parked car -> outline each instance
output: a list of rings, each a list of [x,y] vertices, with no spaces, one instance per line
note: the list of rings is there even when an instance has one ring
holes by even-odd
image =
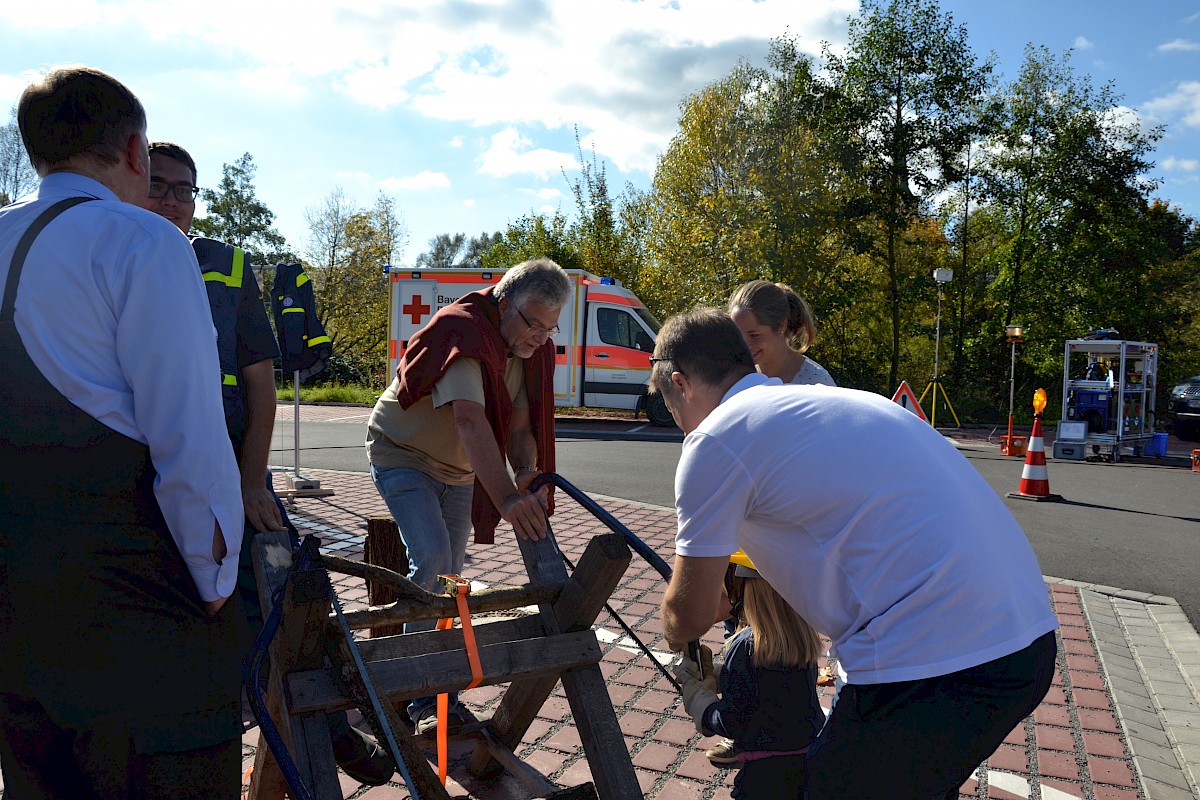
[[[1174,433],[1180,440],[1191,441],[1200,440],[1200,374],[1189,378],[1175,386],[1171,392],[1168,404],[1168,411],[1174,415]]]

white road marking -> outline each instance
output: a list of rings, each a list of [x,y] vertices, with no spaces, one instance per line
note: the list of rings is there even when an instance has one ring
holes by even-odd
[[[1002,790],[1027,798],[1031,797],[1031,788],[1027,780],[1019,776],[1008,773],[988,770],[988,784]],[[1080,796],[1072,795],[1055,788],[1041,784],[1040,789],[1042,800],[1079,800]]]
[[[631,653],[640,655],[645,652],[630,637],[599,627],[595,629],[598,640],[607,643],[614,643],[621,649]],[[663,664],[668,664],[675,654],[658,651],[651,651],[656,660]]]

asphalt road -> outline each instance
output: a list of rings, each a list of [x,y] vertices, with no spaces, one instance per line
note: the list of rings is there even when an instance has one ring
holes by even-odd
[[[1049,459],[1050,491],[1063,496],[1063,502],[1004,501],[1030,537],[1044,574],[1175,597],[1195,626],[1200,623],[1200,476],[1186,467],[1157,465],[1129,460],[1113,464]],[[682,435],[635,424],[562,422],[559,426],[558,472],[587,493],[606,495],[668,507],[673,505],[673,481]],[[366,472],[368,468],[363,444],[365,425],[345,422],[301,422],[300,468],[319,468]],[[1019,487],[1022,459],[999,456],[996,445],[965,445],[959,450],[1001,496]],[[291,423],[277,426],[271,464],[289,466],[292,462]]]

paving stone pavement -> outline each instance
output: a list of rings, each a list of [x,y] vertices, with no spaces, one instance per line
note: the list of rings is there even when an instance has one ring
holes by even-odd
[[[1200,797],[1200,638],[1171,598],[1047,577],[1047,589],[1061,624],[1059,669],[1047,698],[960,789],[960,798],[1038,798],[1042,800],[1171,800]],[[729,799],[734,771],[712,767],[701,751],[716,740],[698,737],[673,688],[605,613],[596,623],[604,655],[601,666],[642,790],[647,798]],[[367,518],[388,513],[366,474],[312,470],[309,475],[335,494],[325,497],[297,497],[288,510],[301,532],[320,536],[323,549],[361,560]],[[574,786],[591,778],[578,734],[560,684],[515,752],[559,786]],[[658,604],[663,586],[659,575],[636,555],[609,604],[654,652],[666,651],[658,621]],[[525,582],[523,565],[510,529],[502,525],[492,546],[470,546],[465,574],[485,585],[517,585]],[[673,510],[598,495],[593,498],[668,561],[673,551]],[[496,800],[529,797],[508,775],[486,782],[467,775],[468,745],[451,748],[450,796]],[[577,562],[589,538],[607,529],[567,497],[561,499],[552,525],[563,553]],[[377,800],[410,796],[398,778],[384,787],[359,787],[343,776],[344,797]],[[486,687],[462,693],[462,701],[480,718],[492,715],[504,687]],[[347,609],[365,605],[365,589],[360,580],[342,577],[334,582]],[[248,764],[257,741],[257,728],[249,729],[243,741]],[[717,651],[721,643],[717,629],[704,642]],[[825,687],[821,703],[828,705],[832,690]]]
[[[1046,576],[1048,591],[1061,624],[1059,669],[1047,698],[960,789],[960,798],[1034,798],[1038,800],[1180,800],[1200,797],[1200,638],[1172,598]],[[698,736],[671,685],[605,613],[596,623],[603,652],[601,666],[644,796],[664,800],[728,800],[734,772],[711,766],[701,751],[716,741]],[[388,513],[366,473],[305,470],[334,494],[289,500],[289,513],[301,532],[319,536],[323,550],[361,560],[367,518]],[[515,753],[560,786],[574,786],[591,778],[564,692],[557,686]],[[609,604],[651,649],[665,651],[657,617],[663,582],[655,571],[636,556]],[[471,546],[464,571],[473,581],[488,585],[517,585],[525,582],[523,565],[510,529],[504,526],[494,546]],[[673,510],[597,495],[593,498],[668,560],[673,552]],[[494,800],[516,800],[530,795],[508,775],[484,782],[467,774],[468,744],[450,748],[450,796]],[[567,498],[562,498],[552,523],[562,551],[577,562],[589,538],[607,529]],[[365,424],[369,409],[353,406],[301,406],[301,419]],[[399,778],[383,787],[364,787],[341,774],[344,798],[386,800],[410,797]],[[464,692],[461,700],[480,718],[491,716],[505,688],[493,685]],[[366,589],[359,579],[335,575],[335,586],[347,610],[366,605]],[[245,767],[252,762],[259,731],[247,712],[243,749]],[[291,406],[280,404],[279,421],[292,421]],[[705,643],[718,651],[721,638],[715,629]],[[990,432],[962,431],[953,438],[972,439]],[[826,708],[833,690],[819,689]]]

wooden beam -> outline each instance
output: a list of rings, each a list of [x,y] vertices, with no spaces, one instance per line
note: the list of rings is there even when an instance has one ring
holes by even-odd
[[[400,718],[394,704],[386,699],[373,675],[364,677],[358,670],[344,636],[340,634],[330,640],[330,654],[333,668],[331,677],[337,692],[352,699],[352,704],[360,708],[376,733],[380,745],[391,754],[384,732],[384,723],[390,729],[403,764],[397,764],[397,769],[404,768],[411,783],[412,793],[423,800],[450,800],[448,793],[431,767],[427,759]],[[376,694],[383,714],[382,720],[378,717],[366,687],[369,679]],[[293,697],[293,711],[296,705]]]
[[[315,800],[340,800],[343,796],[333,752],[327,716],[323,713],[295,715],[291,716],[291,730],[292,752],[307,756],[296,758],[302,779]],[[328,753],[328,757],[321,757],[321,753]]]
[[[644,797],[640,786],[601,671],[597,664],[567,670],[561,677],[597,792],[603,800],[637,800]]]
[[[567,580],[565,565],[551,530],[548,525],[546,538],[535,541],[518,538],[518,544],[530,581],[530,585],[547,584],[563,585]],[[554,613],[551,599],[538,603],[546,634],[557,634],[563,631]]]
[[[447,595],[427,593],[426,597],[410,597],[402,598],[387,606],[345,612],[345,617],[352,630],[360,630],[377,626],[411,621],[458,617],[457,601]],[[562,590],[563,582],[552,584],[532,585],[520,587],[495,587],[473,592],[468,596],[468,608],[473,615],[514,609],[553,602]]]
[[[479,733],[479,739],[494,760],[513,776],[535,797],[543,797],[557,794],[562,788],[550,781],[538,771],[521,760],[509,749],[505,746],[486,728]]]
[[[456,627],[445,631],[431,631],[359,641],[360,648],[366,661],[373,662],[414,656],[423,654],[464,650],[465,644],[461,628]],[[536,638],[544,636],[540,620],[535,616],[524,616],[513,619],[492,621],[487,618],[480,619],[473,626],[477,644],[481,646]]]
[[[559,673],[572,667],[597,663],[602,656],[594,631],[588,630],[555,636],[514,642],[503,642],[479,647],[480,660],[485,676],[480,685],[489,685],[537,676],[550,676],[554,681]],[[380,694],[393,702],[463,689],[473,679],[465,650],[423,654],[377,662],[368,662],[368,666]],[[349,708],[351,704],[327,669],[316,669],[291,674],[286,678],[292,713]]]
[[[290,534],[286,531],[257,533],[252,544],[252,555],[264,619],[270,615],[273,597],[283,587],[282,620],[269,649],[271,670],[268,679],[267,708],[289,752],[304,774],[308,769],[300,763],[309,757],[306,753],[299,752],[293,739],[294,731],[291,715],[284,700],[282,676],[295,669],[315,669],[322,663],[332,592],[327,573],[318,561],[307,570],[290,573],[293,555]],[[286,784],[260,729],[249,798],[253,800],[283,800]],[[328,756],[332,763],[332,749],[330,745]]]
[[[624,574],[631,559],[631,551],[620,534],[604,534],[595,537],[590,541],[572,576],[568,580],[552,609],[552,613],[557,625],[567,631],[589,630]],[[514,748],[522,739],[556,684],[559,676],[541,676],[514,680],[492,716],[491,727],[500,741],[508,748]],[[494,772],[495,766],[486,750],[478,749],[469,762],[469,772],[480,776]],[[611,700],[606,697],[605,701],[611,713]],[[529,571],[541,573],[541,567]],[[627,753],[622,740],[621,751]]]

